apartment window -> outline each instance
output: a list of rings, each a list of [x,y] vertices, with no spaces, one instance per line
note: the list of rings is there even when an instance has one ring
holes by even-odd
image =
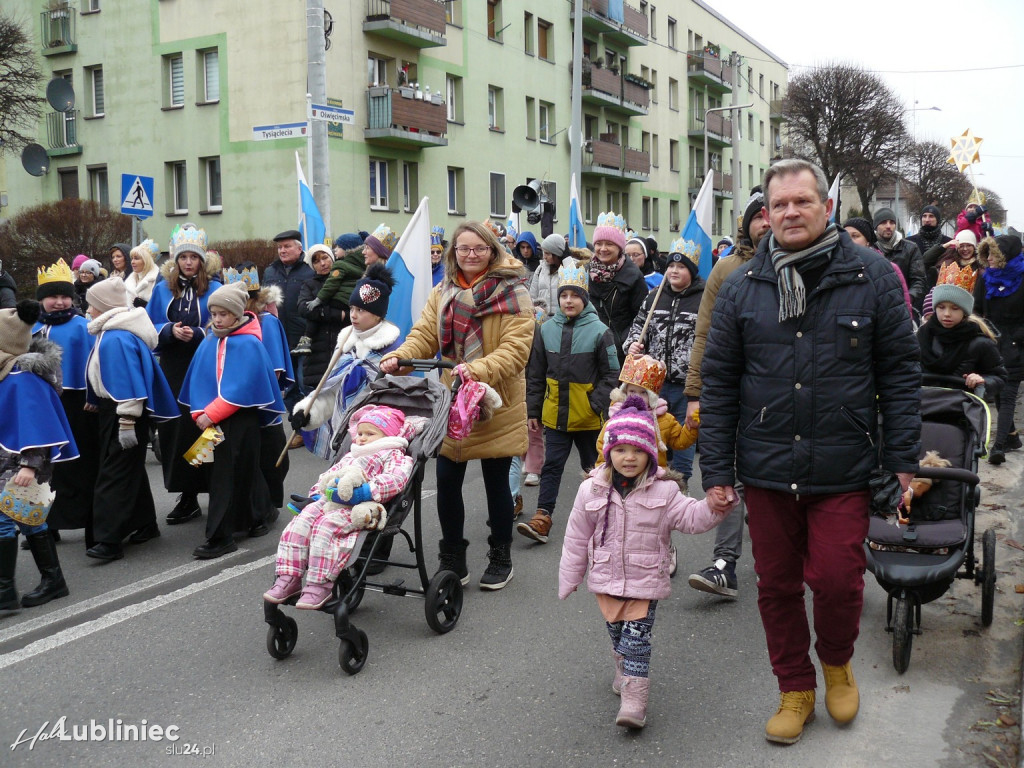
[[[677,140],[669,139],[670,155],[670,171],[680,171],[679,162],[679,143]]]
[[[538,137],[541,142],[550,142],[554,123],[554,105],[543,101],[539,103],[538,114]]]
[[[764,96],[764,75],[760,74],[758,77],[758,93],[763,100]]]
[[[535,99],[531,97],[526,97],[525,103],[526,111],[526,138],[532,140],[536,140],[536,110]]]
[[[86,69],[87,86],[89,89],[89,105],[92,117],[102,117],[105,113],[104,84],[102,65]]]
[[[452,122],[463,122],[462,105],[462,78],[454,75],[446,75],[446,97],[447,119]]]
[[[368,87],[387,86],[387,59],[371,55],[367,59]]]
[[[658,103],[657,92],[658,75],[657,70],[652,68],[650,72],[650,77],[651,87],[649,91],[651,103]]]
[[[534,37],[534,16],[527,11],[524,15],[524,47],[525,53],[532,56],[535,52]]]
[[[584,115],[584,138],[589,141],[593,139],[598,131],[597,128],[597,117],[590,115]]]
[[[753,79],[753,68],[748,66],[747,71],[747,76],[748,92],[752,94],[754,90]]]
[[[62,114],[62,133],[57,138],[59,147],[71,147],[78,146],[77,135],[77,125],[76,116],[79,112],[73,109]],[[73,85],[73,75],[71,70],[54,72],[54,78],[58,77],[67,81],[69,85]],[[75,196],[77,198],[77,192]]]
[[[97,12],[101,10],[100,5],[100,0],[88,0],[86,4],[86,12]]]
[[[667,43],[670,49],[676,49],[677,46],[676,41],[676,33],[677,27],[676,20],[670,17],[669,16],[668,21]]]
[[[504,126],[503,103],[503,90],[495,86],[488,86],[488,125],[491,130],[502,131]]]
[[[462,26],[462,0],[446,0],[445,4],[446,23],[456,26]]]
[[[188,212],[187,178],[186,161],[166,163],[168,187],[169,213],[174,214],[184,214]]]
[[[760,145],[763,146],[765,145],[765,124],[763,120],[759,122],[759,131]]]
[[[542,19],[538,19],[537,26],[537,51],[539,58],[550,61],[554,60],[553,43],[553,33],[552,24]]]
[[[78,174],[78,170],[75,166],[70,168],[63,168],[58,170],[58,176],[60,196],[61,199],[79,199]]]
[[[747,122],[748,140],[752,142],[754,139],[754,118],[753,114],[747,114]]]
[[[89,199],[104,207],[109,207],[109,194],[107,165],[88,167],[87,169],[89,188]]]
[[[584,224],[591,224],[594,222],[596,205],[595,204],[597,191],[593,188],[584,188]]]
[[[619,212],[625,215],[625,211],[620,211],[620,196],[618,192],[607,192],[606,199],[607,205],[605,211],[614,211]]]
[[[659,163],[659,137],[657,133],[652,133],[651,140],[651,163],[653,167],[658,167]]]
[[[658,231],[660,227],[659,198],[652,198],[651,205],[651,230]]]
[[[754,186],[754,167],[752,163],[748,167],[748,189],[752,189]]]
[[[183,59],[182,53],[164,57],[166,74],[167,92],[164,106],[171,107],[182,107],[184,103],[184,82]]]
[[[388,209],[389,205],[388,200],[388,161],[372,159],[369,162],[369,178],[370,206],[371,210]]]
[[[206,211],[213,212],[222,211],[221,162],[220,156],[214,156],[200,159],[204,177],[204,197],[203,204]]]
[[[412,212],[418,204],[418,167],[417,163],[403,162],[402,167],[403,207],[406,212]]]
[[[652,4],[649,7],[650,29],[650,38],[656,40],[657,38],[656,29],[657,25],[656,18],[656,6]]]
[[[447,193],[448,213],[453,214],[464,214],[465,207],[464,202],[464,169],[455,167],[448,167],[447,172]]]
[[[679,107],[678,82],[675,78],[669,78],[669,108],[673,110],[678,110]]]
[[[641,134],[641,151],[650,154],[650,133],[643,131]]]
[[[491,172],[489,178],[490,204],[490,215],[494,217],[498,217],[505,218],[507,211],[505,203],[505,174]]]
[[[671,200],[669,203],[670,229],[672,231],[679,231],[680,227],[679,201],[675,200]]]
[[[502,21],[501,0],[487,0],[487,34],[488,38],[494,41],[501,42],[500,38],[500,34],[503,27]]]
[[[651,230],[651,197],[642,196],[641,215],[641,228],[644,230]]]
[[[207,103],[219,101],[219,57],[218,50],[214,49],[200,53],[202,68],[202,73],[203,101]]]

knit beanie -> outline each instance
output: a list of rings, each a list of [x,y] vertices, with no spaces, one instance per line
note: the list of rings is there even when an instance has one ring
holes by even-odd
[[[647,470],[648,474],[655,474],[658,466],[658,447],[659,441],[657,427],[653,416],[642,397],[632,394],[627,397],[622,406],[606,423],[603,453],[605,461],[611,466],[611,451],[616,445],[623,444],[633,445],[646,453],[649,458]]]
[[[89,260],[89,257],[83,254],[78,254],[74,259],[72,263],[72,270],[77,272],[81,266],[85,261]]]
[[[921,209],[921,214],[929,213],[933,214],[936,218],[937,223],[941,218],[941,214],[940,210],[937,206],[933,205],[926,205]]]
[[[247,301],[249,297],[246,284],[240,280],[223,285],[212,292],[207,299],[207,307],[215,306],[225,309],[240,319],[244,314]]]
[[[951,302],[963,310],[968,316],[973,312],[974,300],[973,295],[964,289],[956,285],[950,284],[940,284],[935,286],[931,294],[932,303],[932,307],[936,307],[943,302]]]
[[[393,251],[398,239],[397,234],[392,231],[387,225],[381,224],[375,229],[373,233],[365,238],[364,244],[368,246],[382,259],[386,261],[390,256]]]
[[[333,251],[327,246],[323,244],[315,244],[308,249],[305,253],[304,259],[307,264],[312,267],[314,262],[314,258],[317,253],[325,253],[333,263],[335,257]]]
[[[568,267],[562,267],[558,268],[558,274],[559,280],[557,290],[557,294],[560,298],[562,291],[567,290],[572,291],[581,297],[585,305],[590,302],[589,289],[589,279],[588,274],[585,268],[572,266]]]
[[[851,227],[857,230],[864,236],[868,243],[872,245],[877,242],[877,235],[871,223],[866,218],[860,217],[852,217],[843,222],[843,228]]]
[[[964,229],[957,233],[955,238],[958,246],[965,243],[977,247],[977,238],[974,232],[968,229]]]
[[[750,226],[753,219],[764,209],[764,195],[759,185],[751,190],[751,195],[746,204],[740,223],[740,236],[750,239]]]
[[[390,271],[384,264],[377,263],[370,266],[362,278],[357,282],[349,300],[350,306],[357,307],[381,318],[386,317],[388,311],[390,296],[395,283],[394,279]]]
[[[127,307],[129,303],[124,281],[118,278],[99,281],[87,290],[86,299],[90,307],[98,310],[101,314],[113,309]]]
[[[926,295],[922,303],[922,309],[921,313],[923,319],[934,312],[934,306],[933,299],[934,287]]]
[[[594,229],[593,243],[603,240],[614,243],[619,248],[620,254],[624,251],[626,242],[625,233],[625,220],[621,215],[617,215],[613,212],[603,212],[599,214],[597,221],[599,225]]]
[[[88,259],[81,263],[79,267],[80,272],[82,270],[90,272],[95,278],[99,278],[102,265],[96,260],[92,259]]]
[[[553,233],[545,237],[541,242],[541,250],[550,253],[559,260],[563,259],[566,254],[566,243],[564,237],[558,234]]]
[[[995,239],[1000,251],[1008,261],[1009,261],[1022,253],[1022,242],[1020,238],[1014,235],[1008,234],[997,236]]]
[[[872,220],[873,226],[875,229],[882,223],[890,220],[896,222],[898,228],[898,219],[894,211],[889,208],[882,208],[875,212]]]
[[[348,251],[363,245],[364,239],[357,233],[345,233],[340,235],[334,240],[333,247]]]
[[[385,436],[392,437],[401,436],[405,421],[405,414],[400,410],[388,406],[378,405],[370,405],[359,409],[355,412],[350,420],[350,434],[355,437],[357,427],[361,424],[369,424],[381,430]]]

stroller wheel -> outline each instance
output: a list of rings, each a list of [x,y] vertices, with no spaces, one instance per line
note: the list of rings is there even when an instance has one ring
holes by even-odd
[[[437,572],[429,583],[425,595],[425,608],[426,620],[431,629],[440,634],[446,633],[454,628],[460,616],[463,603],[463,586],[457,574],[452,571],[445,570]]]
[[[892,625],[893,631],[893,665],[898,673],[903,674],[909,666],[912,649],[913,627],[913,613],[911,600],[904,596],[896,599]]]
[[[368,638],[366,632],[356,629],[356,642],[346,639],[340,640],[339,655],[339,664],[348,675],[355,675],[363,669],[368,653]]]
[[[980,575],[982,588],[982,625],[986,627],[991,625],[993,617],[996,575],[995,566],[995,548],[996,538],[994,529],[989,529],[983,534],[982,545],[982,566]]]
[[[298,631],[296,621],[290,617],[284,616],[282,622],[268,627],[267,638],[267,650],[272,657],[279,660],[287,658],[292,652],[296,644]]]

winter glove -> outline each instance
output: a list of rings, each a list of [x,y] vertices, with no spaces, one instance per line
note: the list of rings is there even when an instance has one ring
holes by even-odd
[[[290,418],[290,423],[293,429],[297,431],[303,428],[310,422],[310,416],[304,410],[300,409],[294,411]]]
[[[372,491],[370,486],[367,482],[353,488],[348,503],[353,506],[360,504],[364,502],[372,501]]]
[[[148,305],[148,301],[139,297],[135,297],[133,300],[133,306],[137,308],[144,308]]]
[[[135,420],[127,418],[119,418],[119,427],[118,438],[120,445],[123,450],[128,450],[138,446],[138,439],[135,430]]]
[[[306,303],[306,309],[311,312],[318,308],[322,303],[318,296],[312,300]]]

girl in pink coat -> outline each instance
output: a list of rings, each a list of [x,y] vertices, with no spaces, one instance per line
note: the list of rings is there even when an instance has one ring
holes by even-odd
[[[579,489],[565,532],[559,572],[559,597],[564,600],[580,585],[589,566],[588,588],[595,593],[611,637],[616,667],[612,690],[622,698],[615,724],[640,729],[646,721],[652,629],[658,600],[670,596],[670,531],[700,534],[718,525],[729,508],[712,509],[706,500],[696,500],[683,495],[676,481],[665,478],[665,470],[658,467],[658,435],[654,419],[642,398],[631,394],[617,413],[606,424],[603,451],[605,463],[592,470]]]

